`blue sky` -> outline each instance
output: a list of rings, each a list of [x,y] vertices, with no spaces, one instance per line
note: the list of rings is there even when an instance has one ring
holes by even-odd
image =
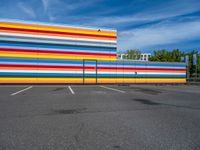
[[[36,21],[80,25],[99,27],[116,28],[118,32],[118,50],[123,51],[134,48],[140,49],[144,52],[151,52],[157,49],[171,49],[178,48],[187,51],[195,49],[200,51],[200,0],[123,0],[23,0],[0,0],[0,18],[7,19],[18,19],[32,21]]]

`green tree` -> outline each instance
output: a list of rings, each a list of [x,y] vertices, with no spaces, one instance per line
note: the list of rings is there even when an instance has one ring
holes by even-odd
[[[197,72],[198,73],[200,73],[200,57],[197,50],[193,50],[193,51],[185,53],[185,57],[187,54],[189,57],[189,63],[188,61],[189,65],[188,63],[190,75],[194,74],[197,66]],[[196,67],[194,64],[193,59],[193,55],[196,54],[197,58],[197,65]]]
[[[200,73],[200,55],[199,55],[197,50],[194,50],[190,52],[185,52],[187,53],[180,51],[182,50],[176,49],[175,49],[171,51],[170,51],[163,49],[164,50],[160,50],[154,51],[154,52],[153,56],[149,59],[150,61],[165,62],[181,62],[181,57],[186,57],[184,56],[188,55],[189,59],[188,65],[190,74],[191,75],[195,73],[196,66],[194,65],[193,58],[193,54],[196,54],[197,58],[197,73]]]
[[[140,59],[141,53],[141,51],[137,49],[129,49],[131,50],[127,50],[125,54],[125,59],[131,59],[136,60]]]
[[[171,51],[168,51],[164,49],[162,50],[158,50],[153,52],[155,53],[153,55],[150,59],[150,61],[166,62],[180,62],[181,60],[181,56],[185,55],[178,49],[175,49]]]

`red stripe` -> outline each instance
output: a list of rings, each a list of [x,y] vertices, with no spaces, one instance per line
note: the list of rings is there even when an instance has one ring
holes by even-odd
[[[146,71],[150,70],[163,71],[185,71],[185,69],[170,68],[142,68],[130,67],[132,68],[126,67],[97,67],[103,69],[109,69],[107,70],[112,69],[114,69],[119,70],[117,69],[124,70],[139,70]]]
[[[70,51],[72,52],[62,51],[57,51],[41,50],[26,49],[10,48],[0,48],[0,51],[4,51],[8,52],[6,51],[19,52],[31,52],[40,53],[59,54],[70,54],[85,55],[94,55],[107,56],[111,56],[116,57],[116,54],[105,53],[101,53],[85,52],[74,52]]]
[[[37,67],[42,68],[60,68],[71,69],[69,68],[74,69],[79,69],[84,67],[82,66],[55,66],[51,65],[53,66],[45,65],[34,65],[18,64],[1,64],[0,67],[24,67],[39,68]],[[118,69],[123,70],[130,70],[135,71],[133,70],[148,71],[154,71],[152,70],[161,71],[185,71],[185,69],[175,69],[159,68],[126,68],[120,67],[122,68],[110,67],[98,67],[97,65],[97,70],[98,69],[116,70],[117,71]],[[92,69],[96,68],[95,66],[86,66],[83,68],[88,69]]]
[[[19,64],[1,64],[0,67],[24,67],[39,68],[37,67],[42,68],[61,68],[65,69],[63,68],[68,69],[79,69],[84,67],[82,66],[55,66],[51,65],[53,66],[43,65],[33,65]],[[83,68],[88,69],[92,69],[96,67],[92,66],[94,67],[90,66],[92,67],[87,66],[86,68],[86,66]]]
[[[27,32],[25,31],[29,32],[33,32],[36,33],[34,32],[39,33],[37,32],[44,33],[50,33],[55,34],[70,35],[84,36],[99,37],[104,37],[108,38],[107,37],[116,39],[116,36],[111,36],[107,35],[109,36],[103,35],[97,35],[87,34],[81,33],[83,34],[77,33],[73,33],[58,31],[47,31],[36,29],[38,30],[34,29],[20,29],[16,28],[4,27],[0,27],[0,29],[15,31],[23,31]]]

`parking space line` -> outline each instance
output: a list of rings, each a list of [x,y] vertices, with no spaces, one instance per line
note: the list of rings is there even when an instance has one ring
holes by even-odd
[[[34,86],[30,86],[26,88],[16,92],[12,93],[11,96],[13,96],[25,91],[30,89]]]
[[[111,90],[116,91],[121,93],[125,93],[126,92],[118,89],[111,88],[106,86],[100,86],[100,87]]]
[[[75,93],[71,87],[72,86],[68,86],[69,89],[72,94],[74,95]]]

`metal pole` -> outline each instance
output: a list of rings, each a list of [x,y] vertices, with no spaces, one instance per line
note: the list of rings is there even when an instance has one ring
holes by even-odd
[[[195,74],[196,80],[197,82],[197,65],[196,63],[195,70]]]
[[[187,80],[189,80],[189,56],[187,54],[185,57],[186,68],[187,70],[186,69],[187,73]]]
[[[198,67],[199,63],[198,65],[199,59],[199,53],[197,53],[197,57],[196,60],[197,58],[196,63],[196,80],[198,80]]]
[[[189,80],[190,75],[189,70],[189,66],[187,66],[187,79]]]

